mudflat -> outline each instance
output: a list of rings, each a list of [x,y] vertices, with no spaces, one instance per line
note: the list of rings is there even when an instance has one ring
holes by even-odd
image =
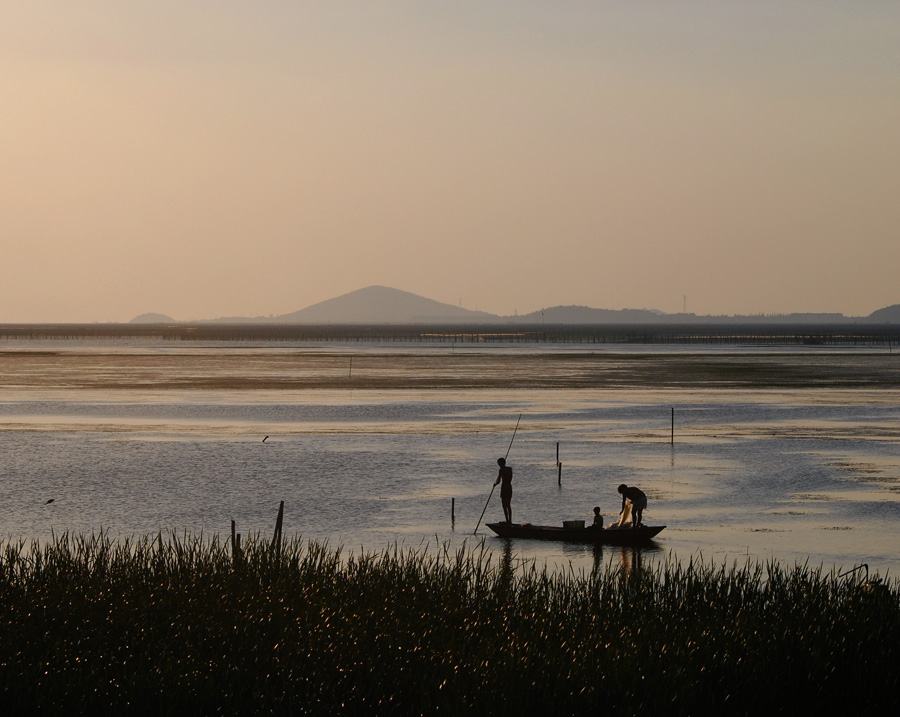
[[[367,348],[358,353],[314,350],[223,348],[219,347],[163,351],[135,349],[0,350],[0,387],[10,389],[273,390],[286,389],[449,390],[472,389],[710,388],[749,389],[778,388],[900,388],[900,354],[872,350],[726,353],[654,352],[505,351],[451,352],[424,349],[395,351]]]

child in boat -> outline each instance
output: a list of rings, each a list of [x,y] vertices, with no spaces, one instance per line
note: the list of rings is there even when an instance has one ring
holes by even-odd
[[[602,516],[600,512],[600,506],[593,507],[594,517],[593,524],[588,527],[591,529],[603,529],[603,520]]]

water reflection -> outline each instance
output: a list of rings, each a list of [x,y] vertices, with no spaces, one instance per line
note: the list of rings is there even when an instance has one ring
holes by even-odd
[[[511,581],[513,573],[512,562],[512,539],[506,538],[501,539],[503,545],[501,553],[500,569],[500,573],[502,581],[507,584]]]
[[[661,553],[662,547],[652,540],[650,543],[644,546],[609,546],[597,545],[593,546],[593,574],[597,575],[606,570],[619,567],[626,576],[633,577],[640,577],[644,567],[644,559],[654,554]]]

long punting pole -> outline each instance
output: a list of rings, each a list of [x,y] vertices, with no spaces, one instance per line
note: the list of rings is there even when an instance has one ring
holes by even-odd
[[[481,515],[477,523],[472,535],[476,534],[487,508],[496,486],[496,482],[493,486]],[[508,458],[509,453],[515,437],[522,414],[520,414],[516,424],[516,426],[504,459]]]
[[[487,508],[497,484],[493,485],[487,501],[478,522],[475,527],[473,531],[473,535],[477,534],[477,530],[480,525],[481,520],[482,520]]]

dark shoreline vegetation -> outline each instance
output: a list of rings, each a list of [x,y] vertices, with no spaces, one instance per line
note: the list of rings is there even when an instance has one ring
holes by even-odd
[[[541,344],[638,344],[792,346],[861,346],[888,347],[900,344],[900,325],[885,323],[846,322],[830,323],[760,322],[695,322],[647,324],[447,324],[298,324],[204,322],[159,324],[0,324],[0,340],[20,339],[37,340],[90,340],[147,339],[180,342],[361,342],[470,345]]]
[[[555,574],[512,558],[510,548],[493,558],[482,542],[456,550],[395,549],[357,555],[299,539],[277,544],[255,537],[234,554],[229,543],[196,536],[112,540],[103,533],[89,537],[64,535],[45,545],[8,542],[0,546],[0,695],[5,714],[84,713],[475,714],[574,714],[582,709],[632,715],[652,708],[666,714],[751,714],[896,706],[900,701],[900,598],[896,582],[867,581],[862,571],[843,577],[805,566],[785,567],[777,563],[716,566],[699,561],[665,563],[642,571],[601,564],[591,574]]]

